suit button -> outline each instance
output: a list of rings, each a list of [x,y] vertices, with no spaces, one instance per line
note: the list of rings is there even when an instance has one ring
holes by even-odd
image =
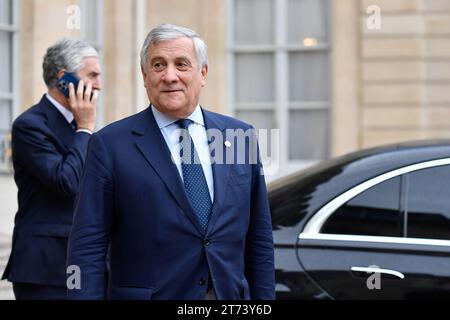
[[[206,280],[203,278],[202,277],[199,281],[199,285],[202,286],[204,286],[206,284]]]
[[[204,239],[203,243],[206,247],[207,246],[210,244],[210,240],[208,239]]]

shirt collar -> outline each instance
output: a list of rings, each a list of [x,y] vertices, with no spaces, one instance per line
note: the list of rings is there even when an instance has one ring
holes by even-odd
[[[158,110],[152,105],[153,106],[151,106],[154,117],[157,123],[159,128],[161,129],[170,125],[180,119],[178,119],[163,113]],[[203,115],[201,109],[201,108],[198,104],[197,106],[192,114],[187,117],[187,119],[189,119],[198,124],[205,126],[204,123]]]
[[[74,120],[74,116],[73,115],[68,109],[63,106],[57,101],[49,94],[47,92],[46,97],[46,98],[55,106],[68,122],[69,123],[70,123]]]

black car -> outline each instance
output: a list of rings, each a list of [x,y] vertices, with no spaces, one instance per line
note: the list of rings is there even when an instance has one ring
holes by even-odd
[[[277,299],[450,299],[450,141],[421,141],[380,147],[356,152],[324,162],[268,185],[274,234]]]

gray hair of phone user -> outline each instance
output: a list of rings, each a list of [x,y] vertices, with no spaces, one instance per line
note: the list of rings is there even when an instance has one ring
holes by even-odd
[[[56,86],[57,82],[57,75],[59,71],[64,70],[75,73],[84,67],[84,59],[91,57],[99,57],[98,53],[96,49],[85,41],[74,39],[63,38],[59,40],[52,46],[48,48],[43,61],[43,78],[48,88],[52,88]]]

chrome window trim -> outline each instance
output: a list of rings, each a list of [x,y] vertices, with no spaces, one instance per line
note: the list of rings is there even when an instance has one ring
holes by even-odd
[[[303,233],[310,234],[319,234],[322,227],[325,222],[338,208],[351,199],[370,188],[389,179],[408,173],[419,170],[434,167],[446,165],[450,165],[450,158],[443,158],[439,159],[418,163],[393,170],[361,183],[340,195],[329,202],[318,211],[308,222],[304,228]]]
[[[431,239],[421,238],[407,238],[395,237],[373,236],[352,235],[334,234],[325,234],[319,233],[315,234],[311,233],[302,233],[298,236],[300,240],[323,240],[338,241],[361,242],[386,243],[400,244],[419,245],[424,245],[441,246],[450,247],[450,240]]]
[[[357,267],[353,266],[355,267],[351,267],[351,271],[356,272],[376,273],[381,274],[386,274],[390,275],[403,279],[405,278],[404,274],[398,271],[394,270],[386,269],[375,267]]]

